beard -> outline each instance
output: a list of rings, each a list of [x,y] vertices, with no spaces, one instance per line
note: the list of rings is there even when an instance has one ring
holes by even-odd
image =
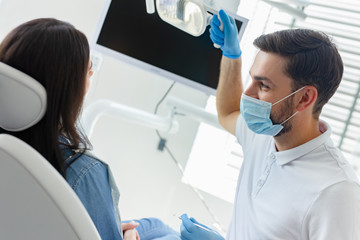
[[[270,118],[274,125],[275,124],[280,124],[286,120],[295,113],[294,111],[295,107],[293,103],[293,96],[291,96],[282,103],[280,103],[281,105],[280,110],[270,114]],[[283,128],[278,134],[273,137],[278,137],[282,135],[291,131],[292,127],[291,119],[290,119],[283,124],[282,123]]]

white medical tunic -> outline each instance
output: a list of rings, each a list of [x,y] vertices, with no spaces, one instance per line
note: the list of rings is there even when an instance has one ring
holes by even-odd
[[[227,236],[227,240],[342,240],[360,240],[360,187],[358,178],[350,165],[344,158],[342,154],[334,145],[330,137],[332,129],[324,122],[320,121],[320,129],[323,133],[318,137],[300,146],[289,150],[276,152],[273,136],[259,135],[249,130],[240,115],[237,122],[236,131],[237,138],[243,149],[244,155],[244,161],[240,172],[234,205],[234,212]]]

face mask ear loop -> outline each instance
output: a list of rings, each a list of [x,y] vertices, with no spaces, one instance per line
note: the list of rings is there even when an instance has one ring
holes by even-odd
[[[298,111],[295,112],[295,113],[281,123],[279,124],[282,125],[285,123],[298,113]]]
[[[282,101],[291,96],[305,88],[307,86],[303,86],[303,87],[299,89],[285,97],[272,104],[273,105],[274,105]]]

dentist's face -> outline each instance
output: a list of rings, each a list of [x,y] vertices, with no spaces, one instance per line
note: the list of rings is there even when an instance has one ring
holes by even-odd
[[[272,103],[272,104],[287,96],[293,92],[292,83],[292,79],[285,74],[285,68],[287,63],[287,59],[276,54],[259,51],[256,57],[253,65],[250,71],[252,81],[250,85],[243,94],[260,100]],[[280,124],[297,111],[294,102],[294,95],[272,106],[270,117],[274,124]],[[292,129],[291,119],[283,124],[283,129],[277,136],[284,134]]]

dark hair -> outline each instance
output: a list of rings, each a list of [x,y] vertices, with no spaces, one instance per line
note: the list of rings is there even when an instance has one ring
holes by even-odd
[[[254,42],[254,45],[265,52],[278,54],[288,59],[287,65],[284,70],[287,75],[293,79],[293,90],[296,90],[304,86],[309,85],[314,86],[318,92],[318,97],[315,104],[313,112],[316,118],[320,115],[322,108],[334,94],[339,85],[342,78],[343,70],[343,63],[339,53],[335,45],[328,36],[324,33],[306,29],[291,29],[276,32],[258,37]]]
[[[60,147],[61,142],[59,137],[63,136],[70,141],[64,144],[72,149],[80,149],[85,150],[90,144],[86,136],[80,133],[77,128],[77,120],[82,108],[83,99],[85,92],[85,83],[88,69],[89,57],[89,45],[86,36],[68,23],[54,19],[46,18],[42,19],[37,19],[24,23],[13,30],[8,34],[0,45],[0,61],[17,69],[27,74],[37,80],[45,87],[47,95],[47,109],[45,115],[37,124],[30,128],[19,132],[9,132],[0,128],[0,132],[13,135],[21,139],[30,145],[46,158],[64,177],[65,175],[66,165]]]

